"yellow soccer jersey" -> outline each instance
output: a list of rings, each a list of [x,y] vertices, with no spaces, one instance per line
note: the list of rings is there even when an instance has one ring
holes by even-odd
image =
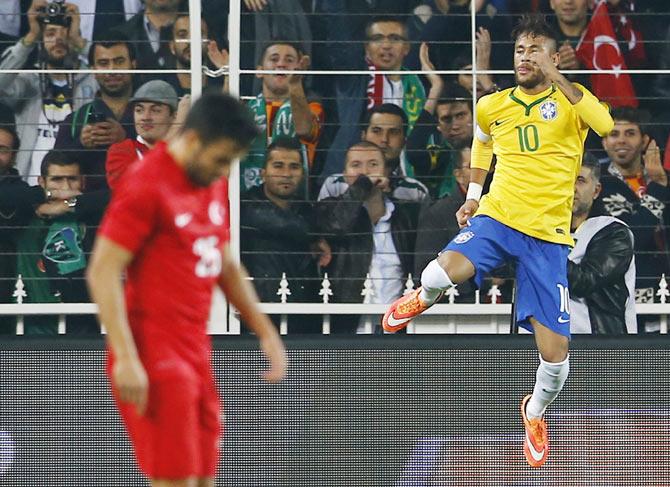
[[[536,95],[524,94],[518,86],[483,97],[477,104],[477,134],[473,143],[471,167],[488,170],[491,163],[491,152],[497,156],[494,176],[489,193],[482,198],[477,214],[487,215],[508,226],[535,238],[556,243],[574,245],[570,233],[570,224],[575,182],[581,163],[584,142],[590,127],[602,136],[613,128],[613,121],[607,109],[584,87],[576,85],[583,93],[582,99],[574,106],[559,89],[553,85],[545,91]]]

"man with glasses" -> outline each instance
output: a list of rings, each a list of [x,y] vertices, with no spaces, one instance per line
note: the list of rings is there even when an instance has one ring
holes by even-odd
[[[339,16],[334,16],[329,26],[331,65],[341,70],[369,69],[370,75],[349,75],[338,77],[335,88],[340,127],[334,139],[324,170],[325,175],[342,172],[345,152],[359,137],[359,124],[367,110],[382,103],[392,103],[402,108],[408,116],[410,131],[423,108],[426,97],[425,90],[417,75],[385,75],[375,73],[379,71],[399,71],[403,69],[403,63],[410,50],[406,25],[402,19],[393,17],[376,17],[367,24],[365,31],[366,39],[364,56],[358,57],[351,55],[351,50],[344,48],[342,34],[348,30],[341,24],[347,20]]]

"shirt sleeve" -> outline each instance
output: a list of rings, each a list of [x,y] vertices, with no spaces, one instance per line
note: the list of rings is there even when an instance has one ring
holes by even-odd
[[[98,233],[118,244],[135,254],[150,237],[158,226],[159,204],[159,195],[155,185],[147,184],[147,180],[152,180],[137,173],[128,175],[114,193],[110,204],[101,224]]]
[[[579,90],[583,93],[581,100],[573,106],[582,123],[589,127],[602,137],[606,136],[614,128],[614,122],[610,114],[607,106],[599,101],[596,97],[583,86],[579,84],[575,84]]]
[[[493,145],[489,127],[490,126],[487,114],[488,98],[486,95],[477,102],[476,111],[476,124],[475,137],[473,138],[471,160],[471,167],[488,171],[490,168],[493,155]]]
[[[118,185],[121,177],[132,163],[137,157],[130,139],[111,145],[108,150],[105,165],[107,184],[114,191]]]

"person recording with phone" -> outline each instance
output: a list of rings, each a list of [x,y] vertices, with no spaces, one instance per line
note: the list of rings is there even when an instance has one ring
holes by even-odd
[[[135,79],[133,73],[110,73],[109,70],[132,70],[136,68],[136,58],[133,44],[120,32],[111,30],[92,43],[89,53],[89,63],[94,70],[104,70],[108,72],[94,75],[99,87],[94,99],[69,115],[63,122],[54,147],[61,150],[73,150],[81,152],[82,172],[86,177],[86,187],[88,192],[107,188],[105,173],[105,164],[107,149],[113,144],[128,138],[136,138],[132,107],[130,103]]]
[[[42,159],[47,152],[54,148],[60,124],[70,113],[94,98],[96,87],[95,79],[91,75],[55,73],[50,71],[69,69],[86,69],[87,65],[78,58],[87,43],[80,35],[80,14],[77,6],[71,3],[42,0],[33,0],[28,13],[29,32],[13,46],[5,51],[0,59],[0,100],[14,111],[18,135],[22,142],[21,150],[16,156],[16,167],[20,175],[31,185],[37,184]],[[35,48],[38,52],[36,68],[45,70],[43,74],[27,73],[8,73],[4,71],[24,68]]]

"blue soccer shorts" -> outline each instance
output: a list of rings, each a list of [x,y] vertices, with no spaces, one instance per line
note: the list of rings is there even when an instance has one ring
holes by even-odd
[[[462,229],[443,250],[461,253],[475,266],[475,282],[480,288],[483,277],[494,269],[507,262],[514,262],[516,266],[516,318],[518,325],[533,332],[529,317],[534,317],[539,323],[560,334],[570,338],[569,295],[567,277],[567,261],[570,250],[569,246],[540,240],[513,229],[488,216],[480,215],[470,219],[468,226]]]

